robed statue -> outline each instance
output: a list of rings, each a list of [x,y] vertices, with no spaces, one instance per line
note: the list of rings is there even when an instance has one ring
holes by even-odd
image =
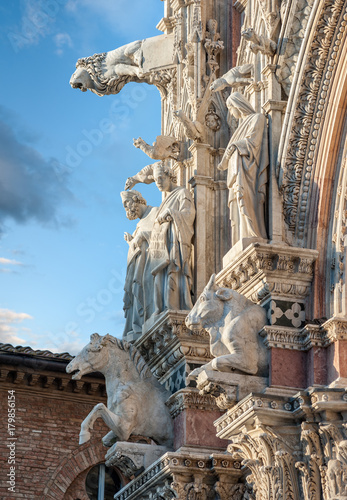
[[[146,265],[148,254],[148,250],[151,234],[158,208],[147,205],[146,201],[138,191],[133,190],[121,192],[121,196],[128,220],[140,219],[133,234],[125,233],[124,237],[129,245],[127,261],[127,269],[124,290],[123,308],[126,320],[123,336],[129,338],[134,334],[137,336],[142,334],[142,326],[144,322],[145,303],[149,308],[151,301],[153,304],[153,293],[145,297],[144,283],[152,278],[150,267]]]
[[[245,97],[238,92],[234,92],[228,98],[226,102],[229,111],[235,118],[240,120],[238,127],[232,136],[225,151],[221,162],[218,166],[219,170],[228,170],[227,179],[227,184],[229,191],[228,203],[230,210],[230,214],[232,234],[232,245],[244,238],[251,238],[255,237],[267,239],[267,233],[265,225],[265,211],[266,189],[268,178],[268,167],[269,161],[266,117],[262,113],[257,113]]]
[[[145,294],[147,298],[151,292],[154,298],[153,309],[151,303],[146,304],[145,319],[151,317],[153,313],[157,315],[167,309],[176,310],[190,310],[192,306],[192,281],[191,258],[192,239],[194,232],[193,226],[195,217],[195,207],[191,193],[186,188],[176,185],[176,176],[172,169],[161,161],[147,167],[126,182],[126,188],[131,187],[138,182],[155,182],[159,190],[164,193],[164,199],[160,206],[156,215],[150,238],[146,268],[150,270],[153,279],[145,282]]]

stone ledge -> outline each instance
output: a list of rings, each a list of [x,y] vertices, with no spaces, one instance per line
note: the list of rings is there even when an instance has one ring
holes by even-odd
[[[232,288],[242,294],[256,302],[262,302],[271,296],[293,299],[305,299],[309,293],[313,274],[313,265],[318,256],[318,252],[314,250],[285,246],[260,243],[251,243],[248,247],[241,251],[232,261],[228,263],[216,277],[216,283],[221,286]]]
[[[186,409],[191,409],[203,411],[210,411],[219,410],[214,398],[208,394],[200,394],[199,390],[195,388],[188,388],[186,389],[182,389],[171,396],[166,403],[170,411],[172,418],[175,418]]]
[[[221,372],[210,370],[203,370],[199,375],[197,379],[197,386],[201,395],[209,395],[214,398],[218,407],[223,410],[233,407],[236,403],[244,398],[248,394],[254,392],[261,392],[265,390],[268,385],[268,379],[264,377],[260,377],[230,372]]]
[[[179,366],[184,360],[193,364],[205,364],[212,359],[209,344],[210,340],[208,332],[203,329],[196,331],[189,330],[185,325],[185,321],[188,311],[178,311],[168,310],[145,324],[144,334],[134,342],[155,376],[159,379],[166,376],[169,370]]]

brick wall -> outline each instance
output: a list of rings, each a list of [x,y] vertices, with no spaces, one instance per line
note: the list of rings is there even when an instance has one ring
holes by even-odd
[[[11,379],[11,371],[4,380],[3,374],[7,371],[1,367],[0,398],[1,435],[0,446],[0,499],[5,500],[19,499],[32,500],[44,499],[51,500],[65,499],[72,500],[89,500],[84,489],[85,478],[91,467],[104,461],[106,450],[101,443],[101,439],[109,430],[100,418],[96,421],[90,442],[79,447],[78,438],[81,423],[97,402],[106,402],[106,398],[97,393],[92,397],[85,393],[73,394],[73,385],[68,382],[62,391],[60,384],[54,384],[48,389],[39,385],[32,388],[29,384],[30,378],[26,375],[22,377]],[[15,429],[15,437],[8,435],[8,390],[15,390],[15,408],[16,412]],[[15,467],[15,476],[16,484],[14,493],[8,490],[10,466]],[[15,464],[9,464],[8,459],[13,457],[13,452],[8,446],[11,442],[15,442]]]

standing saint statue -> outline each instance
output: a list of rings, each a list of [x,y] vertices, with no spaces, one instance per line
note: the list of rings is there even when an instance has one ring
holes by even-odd
[[[237,119],[242,120],[230,140],[218,167],[219,171],[228,169],[227,182],[229,190],[229,197],[228,201],[232,228],[232,245],[244,238],[251,238],[255,237],[267,239],[267,234],[265,226],[265,212],[266,186],[268,179],[268,168],[269,162],[266,118],[262,113],[257,113],[244,96],[238,92],[234,92],[228,98],[226,103],[230,113]]]
[[[144,290],[144,284],[146,280],[153,280],[149,266],[146,265],[148,255],[147,251],[149,244],[151,233],[158,209],[158,207],[147,206],[146,201],[138,191],[121,191],[121,196],[128,220],[140,219],[133,234],[125,233],[124,237],[129,245],[126,276],[124,290],[125,292],[123,300],[124,304],[123,308],[126,320],[123,337],[128,337],[133,334],[139,335],[142,334],[142,326],[144,322],[145,301],[150,308],[150,302],[153,302],[153,294],[146,298]]]
[[[151,293],[154,298],[154,309],[151,308],[151,304],[146,304],[145,319],[149,318],[152,314],[159,314],[167,309],[176,310],[190,310],[192,306],[192,282],[191,259],[192,240],[194,232],[193,226],[195,217],[195,207],[191,193],[186,188],[176,185],[176,176],[170,167],[166,166],[162,161],[144,168],[139,174],[127,180],[126,187],[138,182],[155,182],[159,190],[164,193],[165,197],[158,210],[151,234],[148,251],[148,259],[146,265],[146,271],[149,267],[154,281],[147,280],[145,284],[145,297],[149,297]]]

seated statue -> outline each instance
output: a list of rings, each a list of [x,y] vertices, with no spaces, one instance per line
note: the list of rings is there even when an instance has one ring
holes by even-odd
[[[124,237],[129,246],[126,277],[124,289],[124,310],[126,321],[123,337],[133,334],[140,335],[142,332],[142,326],[144,322],[144,309],[145,305],[144,288],[144,281],[152,279],[149,266],[146,267],[147,255],[147,251],[153,226],[158,208],[146,205],[146,201],[138,191],[121,191],[121,196],[128,220],[140,219],[133,234],[125,233]],[[147,299],[147,305],[152,299],[152,294]],[[147,274],[144,272],[146,268]]]
[[[131,187],[138,182],[155,182],[159,190],[167,194],[158,210],[152,230],[148,251],[148,258],[145,271],[149,268],[154,280],[145,282],[145,296],[154,295],[154,311],[150,304],[146,303],[145,319],[150,317],[153,313],[158,314],[167,309],[178,310],[190,310],[192,306],[191,294],[192,288],[191,253],[192,238],[194,231],[193,227],[195,216],[195,208],[192,196],[188,190],[183,187],[176,185],[176,177],[173,171],[161,161],[147,167],[133,177],[127,180],[126,187]]]
[[[267,239],[267,234],[265,226],[265,210],[266,188],[268,177],[268,167],[269,161],[266,117],[262,114],[256,112],[244,96],[238,92],[234,92],[228,98],[226,103],[230,113],[237,119],[241,119],[238,127],[231,138],[225,151],[221,162],[218,166],[219,170],[228,170],[227,183],[229,190],[229,197],[228,201],[232,228],[232,245],[241,239],[255,237]]]

